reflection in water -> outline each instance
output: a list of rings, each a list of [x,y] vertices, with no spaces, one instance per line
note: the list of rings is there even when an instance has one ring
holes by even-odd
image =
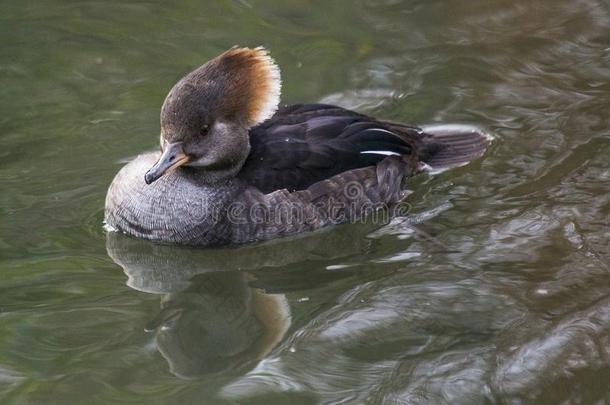
[[[211,374],[233,376],[235,372],[243,374],[253,367],[276,347],[291,325],[290,308],[284,294],[314,288],[354,276],[354,272],[350,267],[364,264],[357,259],[355,264],[340,262],[347,256],[368,252],[375,241],[387,234],[396,234],[400,228],[405,233],[412,233],[414,229],[406,219],[399,223],[393,222],[371,234],[372,225],[368,224],[332,228],[296,238],[234,248],[201,249],[179,246],[156,244],[111,232],[107,234],[106,246],[108,254],[124,271],[128,278],[127,284],[135,290],[162,295],[160,312],[148,322],[146,329],[155,333],[156,348],[166,360],[172,373],[183,378],[192,378]],[[387,251],[381,248],[378,260],[386,260]]]
[[[160,312],[149,325],[148,329],[156,332],[156,341],[159,351],[168,362],[171,372],[180,377],[191,377],[203,374],[216,373],[229,369],[245,366],[267,354],[283,336],[290,323],[289,308],[283,295],[267,295],[247,286],[244,274],[229,273],[225,274],[213,273],[196,276],[191,281],[192,285],[184,291],[177,291],[167,295],[162,300]]]
[[[128,278],[127,284],[134,289],[144,292],[163,295],[160,312],[148,323],[147,330],[155,333],[156,347],[169,364],[171,372],[180,377],[190,378],[207,374],[219,374],[236,369],[245,370],[253,366],[276,346],[290,326],[290,309],[283,293],[309,288],[347,277],[350,273],[346,272],[310,271],[299,271],[300,266],[307,270],[313,261],[324,257],[324,262],[367,250],[372,240],[363,237],[370,228],[367,224],[353,227],[339,227],[296,238],[237,248],[203,249],[156,244],[112,232],[108,233],[106,245],[109,256],[122,267]]]
[[[160,312],[148,323],[147,330],[154,331],[157,348],[167,361],[173,374],[187,378],[250,366],[267,354],[279,342],[290,325],[290,310],[283,294],[267,294],[248,285],[249,275],[244,272],[216,272],[206,265],[206,255],[196,250],[157,245],[131,239],[115,234],[109,234],[107,241],[108,254],[122,267],[129,278],[131,287],[151,293],[163,294]]]

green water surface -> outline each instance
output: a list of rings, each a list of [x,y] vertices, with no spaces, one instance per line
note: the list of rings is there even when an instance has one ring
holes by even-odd
[[[529,0],[187,1],[39,1],[5,0],[0,4],[0,363],[0,404],[213,403],[592,404],[610,403],[610,7],[605,0]],[[469,123],[490,131],[497,138],[483,160],[442,174],[412,180],[412,217],[384,226],[349,225],[291,240],[236,249],[176,249],[106,233],[102,227],[105,191],[117,170],[138,153],[158,147],[159,109],[168,90],[183,74],[233,45],[266,46],[282,69],[283,103],[328,101],[382,118],[418,124]]]

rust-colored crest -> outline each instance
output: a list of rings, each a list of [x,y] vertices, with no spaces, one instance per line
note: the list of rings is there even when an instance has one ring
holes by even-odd
[[[281,80],[279,68],[263,47],[253,48],[240,48],[234,47],[217,58],[218,64],[232,74],[230,80],[233,86],[231,90],[236,98],[240,98],[246,104],[243,108],[247,111],[248,122],[252,125],[259,123],[271,117],[278,107],[281,89]]]
[[[165,100],[161,113],[161,125],[172,133],[181,132],[184,136],[185,128],[195,128],[211,119],[224,119],[242,122],[250,126],[255,125],[271,117],[278,107],[281,89],[280,71],[272,59],[264,48],[242,48],[234,47],[213,59],[185,76],[172,89]]]

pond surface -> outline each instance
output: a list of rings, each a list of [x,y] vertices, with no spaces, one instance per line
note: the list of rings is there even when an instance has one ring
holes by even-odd
[[[606,0],[336,1],[186,1],[168,2],[4,0],[0,7],[0,403],[51,403],[349,403],[468,404],[487,403],[610,403],[610,8]],[[418,177],[410,183],[412,215],[384,226],[348,225],[290,240],[232,249],[193,250],[159,246],[103,231],[102,224],[105,190],[120,166],[140,152],[158,147],[158,110],[170,86],[185,73],[234,44],[267,46],[283,70],[283,103],[325,101],[388,119],[418,124],[463,123],[481,126],[497,138],[483,160],[439,175]]]

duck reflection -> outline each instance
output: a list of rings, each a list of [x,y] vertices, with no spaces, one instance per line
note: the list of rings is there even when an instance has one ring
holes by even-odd
[[[249,273],[236,271],[215,272],[215,264],[221,264],[220,256],[192,249],[155,245],[109,233],[107,241],[107,250],[110,257],[123,268],[129,278],[128,285],[138,290],[162,295],[160,312],[148,323],[146,330],[154,333],[157,348],[168,363],[171,372],[178,377],[189,378],[231,370],[251,367],[272,350],[282,338],[290,325],[290,310],[284,294],[268,294],[248,284],[254,279]]]
[[[280,341],[290,324],[290,312],[284,295],[267,295],[256,289],[248,287],[246,273],[214,273],[197,275],[191,281],[191,287],[165,295],[161,303],[161,311],[149,325],[147,329],[154,332],[158,349],[168,363],[173,374],[182,377],[188,377],[218,372],[242,367],[262,358]]]
[[[128,278],[127,284],[136,290],[162,295],[160,311],[148,324],[146,329],[155,334],[156,347],[168,363],[171,372],[178,377],[191,378],[206,375],[216,375],[233,370],[244,372],[252,368],[280,342],[291,325],[290,308],[284,293],[303,289],[345,277],[347,273],[325,271],[325,265],[320,266],[320,256],[327,263],[340,252],[340,256],[368,249],[367,238],[354,238],[354,233],[341,231],[320,235],[316,238],[303,238],[282,243],[250,246],[237,249],[201,249],[155,244],[114,233],[107,234],[107,253],[124,271]],[[338,244],[345,246],[343,250],[337,248]]]

